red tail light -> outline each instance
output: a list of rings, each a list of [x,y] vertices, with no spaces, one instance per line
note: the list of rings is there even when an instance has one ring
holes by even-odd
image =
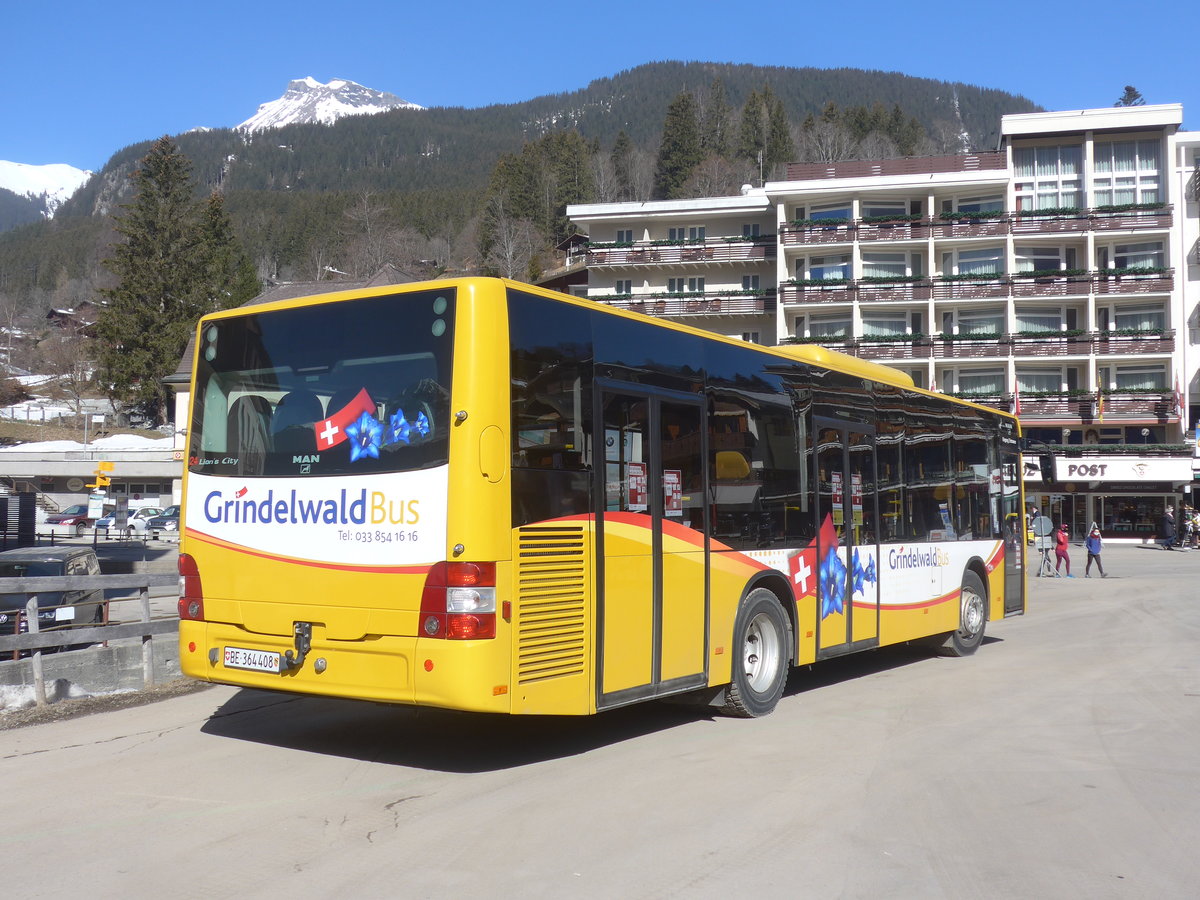
[[[435,563],[428,572],[423,590],[420,619],[422,635],[430,638],[458,640],[490,639],[496,636],[495,562],[446,562]]]
[[[203,594],[200,573],[193,557],[188,554],[180,553],[178,557],[179,587],[179,595],[178,607],[180,620],[204,621]]]

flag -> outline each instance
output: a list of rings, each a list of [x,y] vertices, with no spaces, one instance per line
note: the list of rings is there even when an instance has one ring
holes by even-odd
[[[1014,383],[1013,415],[1019,417],[1021,414],[1021,410],[1019,394],[1019,385]]]
[[[325,450],[348,440],[347,429],[364,414],[374,414],[377,408],[364,387],[348,404],[341,409],[333,412],[329,417],[313,425],[318,449]]]
[[[1098,423],[1103,423],[1104,407],[1104,395],[1102,383],[1098,378],[1097,387],[1096,419]]]

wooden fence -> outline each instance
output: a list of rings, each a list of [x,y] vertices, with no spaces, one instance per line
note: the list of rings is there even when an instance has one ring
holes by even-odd
[[[38,707],[47,703],[42,660],[43,650],[140,636],[142,643],[143,683],[147,686],[155,684],[151,640],[154,635],[178,633],[178,617],[151,619],[149,587],[178,586],[178,575],[165,574],[139,574],[0,578],[0,609],[19,610],[13,634],[0,636],[0,659],[24,650],[31,651],[35,698]],[[50,591],[108,590],[132,589],[137,591],[140,603],[140,619],[136,622],[76,625],[66,628],[40,631],[37,594]],[[28,632],[19,634],[21,621],[27,623]],[[22,601],[10,600],[14,595],[24,597]]]

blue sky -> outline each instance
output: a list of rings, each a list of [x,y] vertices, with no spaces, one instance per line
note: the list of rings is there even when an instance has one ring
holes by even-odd
[[[0,159],[33,164],[64,163],[95,170],[123,146],[200,126],[230,127],[252,116],[259,104],[281,96],[292,78],[346,78],[423,105],[476,107],[580,89],[591,81],[651,61],[672,59],[769,65],[867,68],[966,83],[1022,94],[1049,110],[1111,106],[1129,83],[1150,103],[1183,102],[1186,129],[1200,129],[1200,91],[1194,46],[1200,31],[1200,4],[1175,0],[1142,5],[1095,0],[1069,5],[1014,0],[1000,5],[938,0],[907,5],[869,0],[840,5],[764,0],[746,3],[699,0],[559,4],[525,2],[310,2],[306,0],[206,0],[6,2],[0,70],[6,86],[0,119]],[[808,10],[849,12],[850,25],[811,18]]]

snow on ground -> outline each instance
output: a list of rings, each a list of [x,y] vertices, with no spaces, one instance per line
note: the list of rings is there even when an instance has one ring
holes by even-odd
[[[36,702],[33,685],[24,685],[14,686],[0,685],[0,713],[15,710],[31,708]],[[68,699],[76,699],[92,696],[87,691],[64,677],[46,683],[47,702],[53,703]]]
[[[116,434],[92,440],[86,445],[86,449],[113,450],[169,450],[174,448],[174,437],[152,438],[131,434]],[[33,442],[4,447],[0,447],[0,452],[61,452],[85,449],[82,442],[64,440]]]

